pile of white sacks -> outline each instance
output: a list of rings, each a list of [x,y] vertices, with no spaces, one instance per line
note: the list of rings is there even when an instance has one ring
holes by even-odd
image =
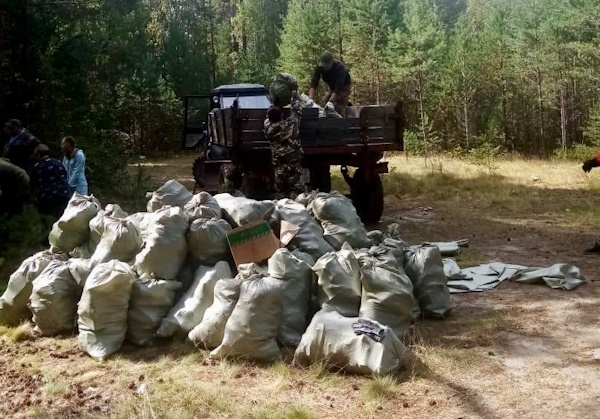
[[[228,194],[213,195],[203,192],[193,195],[173,179],[154,192],[144,213],[128,215],[116,203],[103,208],[95,197],[74,195],[60,220],[54,225],[49,237],[50,249],[31,256],[11,275],[7,290],[0,299],[0,324],[13,326],[33,318],[36,332],[44,336],[78,334],[79,347],[93,357],[104,358],[120,349],[125,341],[141,347],[174,335],[185,334],[197,347],[210,350],[213,358],[240,358],[269,363],[282,358],[281,347],[296,348],[294,361],[302,366],[321,361],[354,373],[385,373],[395,371],[404,363],[405,349],[401,339],[418,316],[444,317],[450,312],[451,303],[439,249],[433,245],[409,249],[405,242],[378,231],[366,232],[350,200],[338,192],[304,194],[296,200],[257,201]],[[282,220],[296,225],[298,232],[286,248],[279,249],[266,263],[235,266],[226,237],[232,228],[262,219],[268,221],[276,235]]]

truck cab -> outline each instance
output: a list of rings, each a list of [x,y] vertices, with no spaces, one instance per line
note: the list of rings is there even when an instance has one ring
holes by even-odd
[[[263,85],[257,84],[232,84],[230,85],[223,85],[216,88],[208,94],[202,95],[192,95],[184,97],[184,131],[182,148],[186,150],[192,150],[200,148],[205,142],[207,147],[210,140],[208,126],[208,121],[209,113],[215,109],[223,109],[232,107],[237,98],[239,108],[250,109],[264,109],[266,111],[270,106],[270,102],[268,90]]]

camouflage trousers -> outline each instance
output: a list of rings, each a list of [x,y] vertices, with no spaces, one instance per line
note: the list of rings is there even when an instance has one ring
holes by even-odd
[[[302,182],[301,176],[302,172],[302,167],[300,162],[286,162],[284,163],[278,163],[274,165],[274,174],[275,188],[278,198],[285,198],[285,197],[293,199],[298,195],[305,192],[305,186]]]

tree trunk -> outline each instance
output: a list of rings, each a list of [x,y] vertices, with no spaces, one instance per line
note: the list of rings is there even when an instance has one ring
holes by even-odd
[[[564,83],[562,83],[559,91],[560,105],[561,127],[561,144],[564,152],[567,148],[567,118],[566,99],[566,95]]]
[[[536,73],[537,77],[538,97],[538,107],[540,122],[540,134],[542,149],[543,154],[546,155],[545,136],[545,124],[543,106],[542,85],[542,81],[541,70],[537,68]]]
[[[428,142],[425,115],[423,100],[422,83],[421,78],[417,79],[417,84],[419,99],[419,109],[420,115],[421,129],[423,137],[424,144],[425,164],[427,166],[428,150]]]
[[[341,1],[337,1],[337,12],[338,34],[338,41],[339,53],[340,61],[344,62],[343,61],[343,39],[342,20],[341,15],[342,9],[341,11],[342,7]]]
[[[463,89],[463,93],[462,97],[463,101],[463,119],[465,135],[466,145],[467,150],[469,149],[470,141],[469,123],[468,106],[468,95],[469,97],[465,69],[465,65],[464,60],[462,61],[461,72],[462,83]]]

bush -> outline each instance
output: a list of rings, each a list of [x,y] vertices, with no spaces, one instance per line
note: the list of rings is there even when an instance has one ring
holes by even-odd
[[[415,132],[406,130],[404,133],[404,148],[405,152],[414,155],[422,156],[425,153],[424,144],[423,142]]]
[[[488,142],[480,144],[477,148],[471,148],[466,156],[468,161],[476,166],[478,171],[486,175],[490,176],[494,174],[498,168],[495,164],[495,160],[502,154],[501,150],[502,150],[501,146],[495,146]]]
[[[578,161],[582,162],[596,156],[600,148],[595,146],[591,146],[580,144],[575,144],[566,150],[559,149],[554,152],[554,158],[560,160],[574,161]]]

